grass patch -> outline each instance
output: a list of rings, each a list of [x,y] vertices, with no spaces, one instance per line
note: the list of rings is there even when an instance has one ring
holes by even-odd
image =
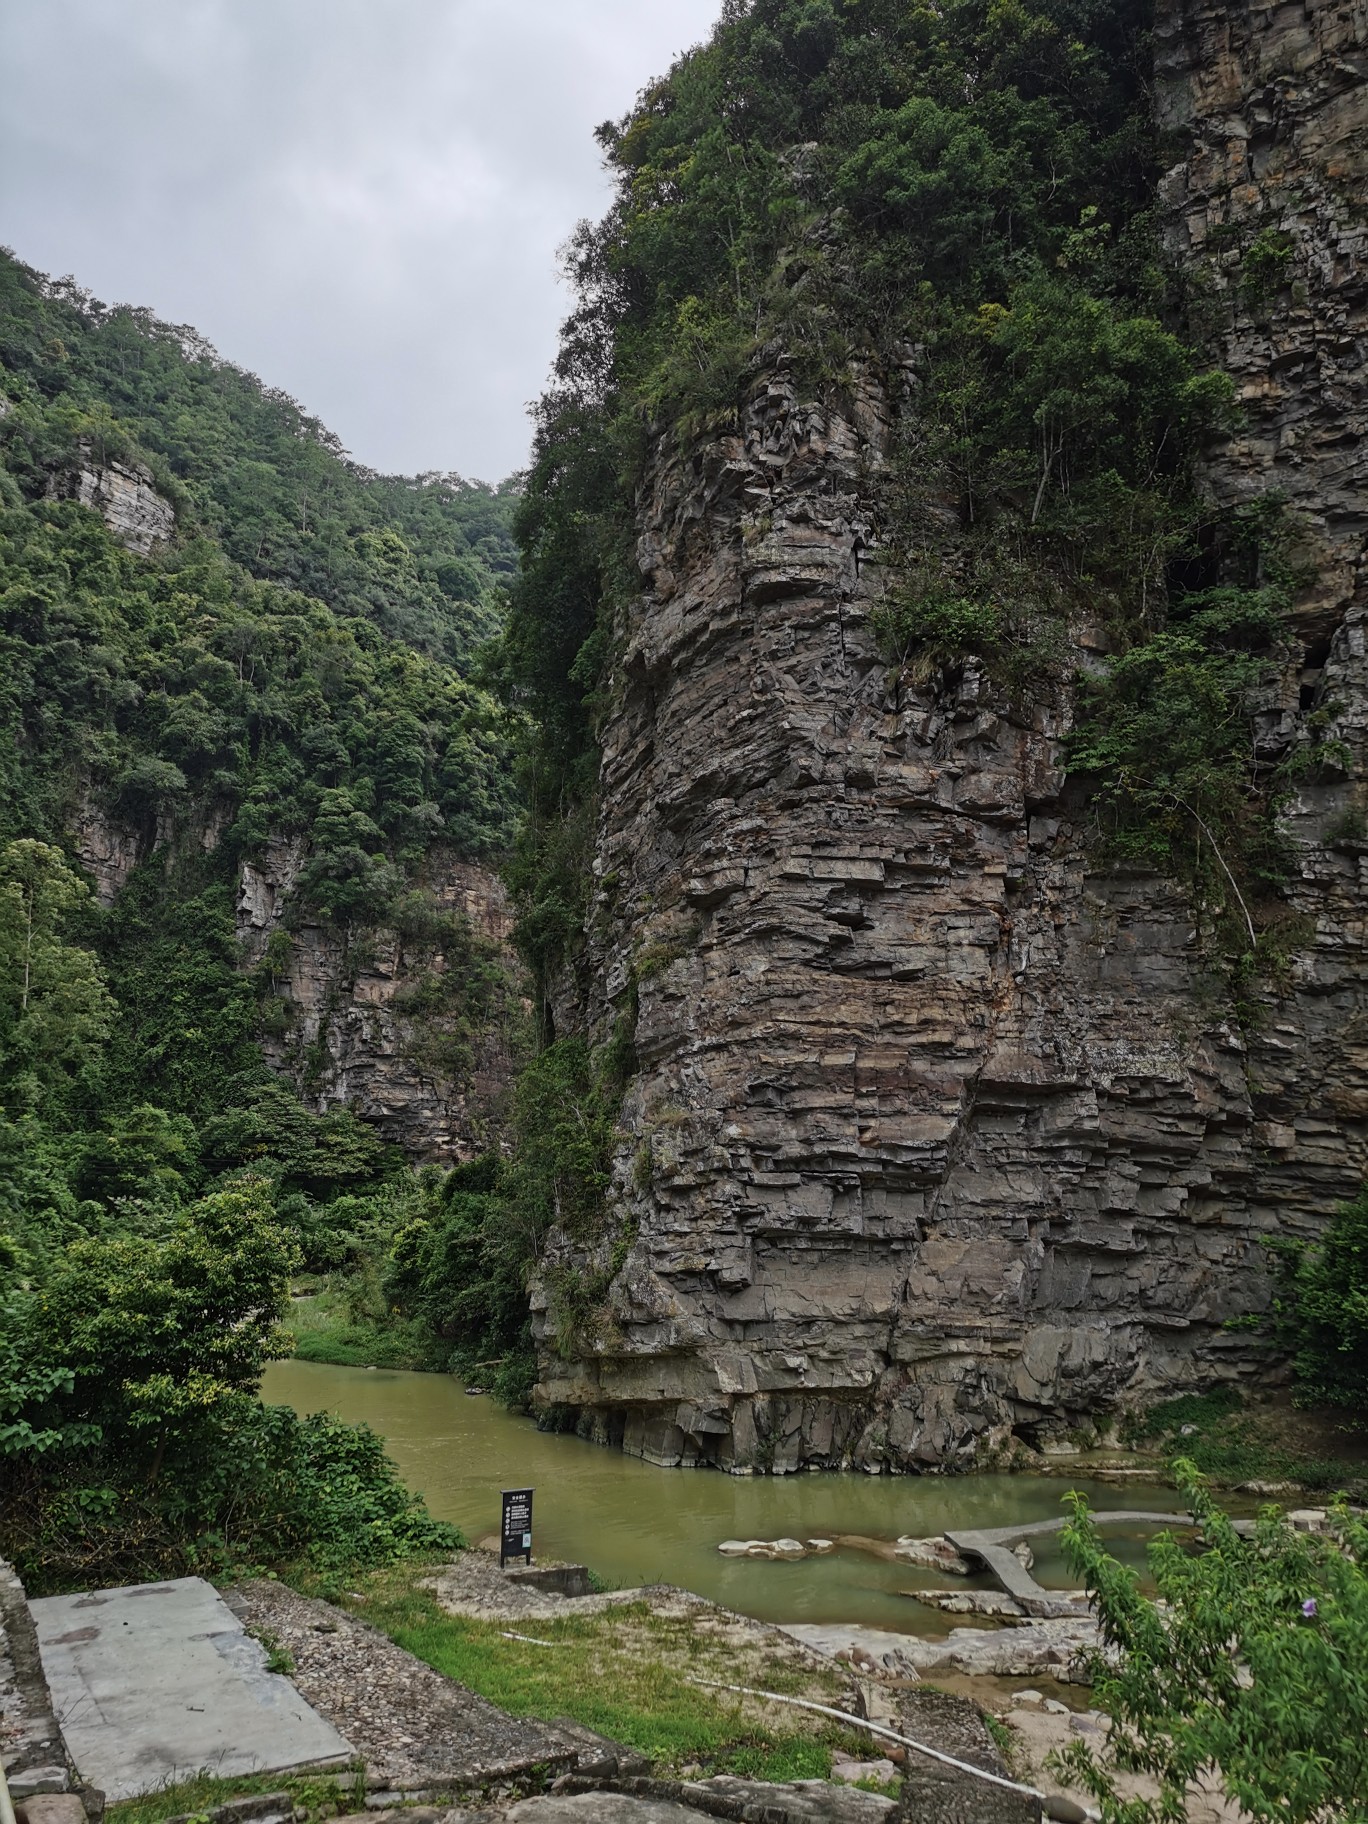
[[[1330,1418],[1278,1406],[1249,1407],[1235,1389],[1224,1388],[1205,1395],[1184,1396],[1128,1418],[1122,1430],[1127,1442],[1191,1460],[1215,1485],[1231,1487],[1252,1481],[1293,1482],[1311,1490],[1362,1495],[1368,1487],[1368,1461],[1363,1430],[1346,1425],[1342,1413]]]
[[[354,1769],[333,1774],[298,1774],[287,1777],[278,1772],[222,1778],[204,1771],[188,1780],[167,1784],[147,1794],[107,1805],[105,1816],[108,1824],[165,1824],[165,1820],[185,1815],[200,1816],[231,1799],[288,1791],[297,1809],[313,1819],[327,1818],[345,1810],[361,1810],[365,1803],[364,1771],[358,1764]]]
[[[777,1781],[830,1777],[832,1750],[866,1756],[870,1738],[820,1717],[700,1688],[689,1680],[699,1678],[751,1685],[838,1706],[846,1701],[842,1676],[811,1668],[752,1638],[739,1645],[735,1630],[708,1611],[661,1611],[644,1602],[618,1605],[601,1613],[529,1624],[526,1630],[547,1646],[504,1639],[499,1623],[447,1615],[409,1568],[371,1574],[356,1586],[365,1598],[356,1611],[417,1657],[514,1715],[548,1721],[565,1717],[647,1754],[663,1772],[694,1764],[707,1771]]]
[[[329,1287],[313,1296],[293,1301],[289,1323],[295,1338],[295,1357],[307,1361],[335,1365],[436,1372],[445,1370],[450,1349],[420,1322],[396,1317],[383,1323],[354,1316],[345,1289]]]

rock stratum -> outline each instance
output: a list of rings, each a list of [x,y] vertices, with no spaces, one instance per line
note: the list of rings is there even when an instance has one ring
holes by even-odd
[[[258,859],[240,864],[235,897],[235,933],[244,970],[260,970],[276,938],[262,1042],[265,1059],[317,1114],[348,1107],[415,1162],[451,1164],[477,1156],[498,1140],[517,1058],[520,979],[510,944],[512,916],[503,884],[488,866],[437,846],[428,853],[418,886],[431,913],[455,922],[449,935],[463,941],[460,955],[412,940],[389,925],[347,931],[309,912],[298,891],[310,850],[299,837],[277,836]],[[110,816],[88,787],[79,797],[70,819],[70,839],[102,905],[112,906],[137,867],[159,854],[169,870],[186,857],[215,855],[227,821],[226,808],[178,819],[168,813],[139,829]],[[459,984],[470,964],[470,941],[499,959],[508,987],[480,1019],[463,1018],[458,996],[442,992]]]
[[[1317,572],[1295,609],[1299,649],[1259,723],[1268,753],[1287,747],[1318,708],[1354,762],[1318,773],[1285,814],[1295,857],[1291,962],[1252,1020],[1238,1021],[1179,890],[1152,874],[1101,871],[1064,764],[1070,694],[1016,708],[978,671],[894,695],[868,625],[888,576],[870,557],[894,410],[872,374],[836,409],[809,405],[780,364],[733,434],[659,450],[638,513],[644,591],[622,618],[601,775],[587,997],[556,1011],[604,1032],[637,991],[639,1071],[623,1105],[613,1198],[617,1227],[593,1261],[563,1239],[550,1264],[600,1269],[630,1241],[599,1323],[566,1356],[552,1349],[548,1290],[533,1294],[544,1339],[539,1400],[578,1411],[581,1430],[654,1461],[789,1471],[805,1465],[897,1470],[958,1466],[1052,1440],[1123,1405],[1251,1374],[1261,1357],[1226,1321],[1268,1302],[1267,1236],[1312,1233],[1365,1176],[1368,1058],[1361,777],[1368,709],[1365,621],[1365,17],[1362,7],[1309,1],[1233,8],[1169,0],[1159,16],[1157,108],[1175,160],[1160,192],[1169,251],[1204,283],[1216,358],[1234,375],[1246,410],[1239,432],[1211,458],[1208,485],[1219,500],[1282,490],[1305,528]],[[1286,236],[1291,260],[1277,297],[1251,306],[1237,283],[1242,249],[1270,225]],[[1075,629],[1080,664],[1097,639]]]

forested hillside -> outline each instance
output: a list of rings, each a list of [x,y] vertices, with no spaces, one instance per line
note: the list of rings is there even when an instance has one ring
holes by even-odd
[[[187,332],[53,284],[6,256],[0,262],[0,1202],[0,1453],[6,1453],[3,1548],[57,1580],[108,1552],[155,1572],[199,1533],[310,1537],[303,1482],[350,1470],[385,1484],[377,1452],[338,1433],[263,1418],[251,1399],[294,1269],[345,1260],[363,1234],[387,1237],[437,1193],[337,1095],[301,1096],[267,1064],[264,1045],[289,1027],[288,969],[303,930],[352,981],[388,932],[428,1071],[460,1075],[481,1025],[517,1011],[498,948],[433,887],[433,856],[449,869],[497,859],[511,836],[515,799],[506,714],[472,678],[478,649],[500,625],[499,591],[513,564],[509,522],[516,492],[439,476],[381,478],[354,465],[321,426]],[[288,854],[288,890],[249,954],[236,908],[245,868]],[[230,1521],[220,1453],[230,1432],[249,1473]],[[406,1508],[393,1487],[376,1496],[399,1531]],[[300,1054],[296,1081],[322,1068]]]

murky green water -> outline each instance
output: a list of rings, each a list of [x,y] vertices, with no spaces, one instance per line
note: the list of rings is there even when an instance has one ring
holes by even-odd
[[[664,1581],[690,1588],[745,1613],[773,1621],[851,1622],[917,1632],[935,1632],[938,1616],[899,1592],[956,1581],[850,1549],[795,1563],[724,1559],[715,1548],[727,1538],[931,1535],[958,1526],[995,1526],[1058,1515],[1068,1482],[1031,1476],[876,1477],[859,1474],[810,1474],[778,1478],[736,1478],[711,1470],[663,1470],[570,1437],[540,1434],[530,1421],[513,1417],[488,1398],[467,1396],[451,1377],[336,1367],[292,1361],[269,1368],[263,1397],[306,1413],[325,1409],[369,1424],[382,1435],[408,1483],[424,1494],[434,1514],[459,1523],[472,1539],[498,1530],[502,1487],[534,1486],[537,1553],[586,1563],[615,1586]],[[1170,1489],[1078,1482],[1097,1508],[1172,1510],[1177,1503]],[[1036,1541],[1036,1576],[1044,1585],[1065,1587],[1069,1579],[1057,1546]],[[1117,1555],[1141,1562],[1141,1536],[1115,1528],[1107,1535]]]

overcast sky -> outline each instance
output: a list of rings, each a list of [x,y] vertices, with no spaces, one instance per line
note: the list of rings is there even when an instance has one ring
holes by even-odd
[[[529,442],[525,406],[541,390],[568,300],[557,279],[556,250],[582,216],[601,214],[608,195],[592,128],[625,112],[642,86],[711,29],[720,0],[0,0],[0,240],[33,267],[76,278],[107,302],[146,304],[166,320],[194,324],[225,356],[289,392],[336,431],[360,460],[385,471],[453,470],[492,481],[524,463]]]

